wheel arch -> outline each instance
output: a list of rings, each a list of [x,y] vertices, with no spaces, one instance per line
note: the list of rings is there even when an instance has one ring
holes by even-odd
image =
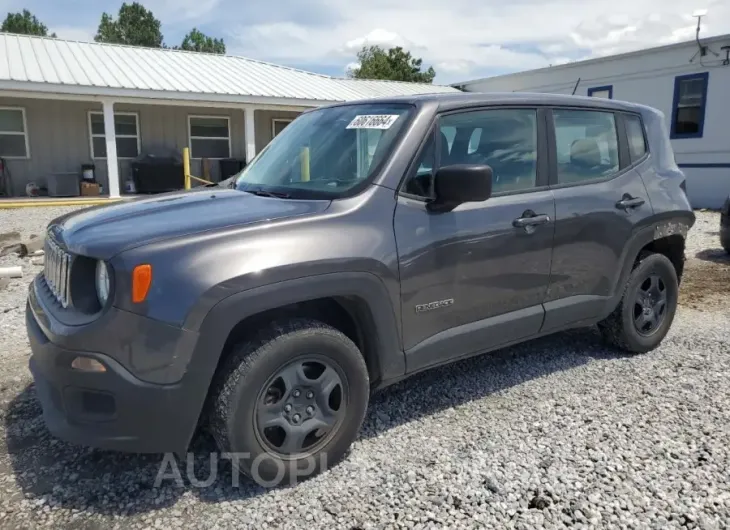
[[[614,279],[612,295],[609,303],[604,310],[603,318],[607,317],[618,304],[623,293],[623,287],[641,255],[646,252],[663,254],[671,261],[674,266],[680,281],[684,268],[686,238],[688,231],[694,223],[695,217],[691,211],[685,212],[675,212],[670,215],[664,215],[653,218],[651,223],[637,230],[626,246],[620,261],[622,265]]]
[[[387,288],[379,276],[366,272],[347,272],[326,274],[284,281],[232,294],[216,304],[205,317],[199,331],[199,338],[183,380],[189,390],[188,403],[197,422],[200,417],[213,378],[225,355],[235,343],[260,326],[282,316],[307,316],[319,319],[343,332],[361,348],[371,377],[371,384],[376,385],[383,381],[402,377],[405,372],[405,361],[395,309]],[[195,425],[190,430],[191,438]]]

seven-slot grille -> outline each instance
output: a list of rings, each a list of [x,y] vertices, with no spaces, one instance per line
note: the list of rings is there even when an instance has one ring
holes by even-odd
[[[49,237],[46,237],[44,252],[45,259],[44,277],[49,288],[59,303],[65,308],[69,306],[70,294],[69,287],[72,256],[66,252]]]

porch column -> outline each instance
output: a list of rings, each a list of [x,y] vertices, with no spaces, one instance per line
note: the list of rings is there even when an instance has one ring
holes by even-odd
[[[108,192],[110,197],[120,197],[119,175],[114,118],[114,102],[111,100],[103,100],[103,110],[106,151],[108,182]]]
[[[256,155],[255,130],[254,108],[246,106],[245,109],[245,127],[246,157],[246,164],[250,163]]]

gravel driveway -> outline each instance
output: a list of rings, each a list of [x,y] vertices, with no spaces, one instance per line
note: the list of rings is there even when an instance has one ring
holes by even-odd
[[[627,357],[603,346],[593,330],[571,331],[428,372],[386,390],[374,397],[361,436],[344,462],[326,473],[293,488],[268,491],[243,478],[238,489],[231,486],[230,465],[223,460],[212,467],[218,478],[208,488],[166,479],[158,489],[153,486],[164,457],[120,454],[76,447],[54,439],[46,432],[27,368],[28,348],[23,321],[26,284],[38,269],[22,259],[26,277],[0,294],[0,526],[11,528],[228,528],[413,528],[477,526],[519,528],[607,527],[638,528],[730,528],[730,262],[718,249],[718,214],[698,211],[698,221],[691,233],[682,303],[671,332],[660,348],[643,356]],[[0,211],[0,226],[37,234],[59,210]],[[213,441],[200,434],[193,443],[195,471],[200,482],[209,477]],[[21,262],[17,257],[0,258],[0,265]],[[179,469],[187,477],[184,460]]]

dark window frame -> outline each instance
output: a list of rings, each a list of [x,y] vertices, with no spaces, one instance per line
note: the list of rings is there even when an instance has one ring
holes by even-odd
[[[594,97],[593,95],[595,92],[608,91],[609,95],[608,99],[613,99],[613,85],[603,85],[605,86],[591,87],[587,89],[587,95],[590,97]]]
[[[496,110],[530,109],[536,111],[536,149],[537,153],[535,186],[522,190],[498,192],[493,193],[492,197],[508,196],[543,191],[549,188],[550,169],[549,130],[547,117],[548,107],[543,105],[526,104],[524,105],[490,105],[465,107],[438,113],[433,119],[428,131],[409,163],[408,167],[398,187],[397,195],[413,200],[426,203],[431,201],[431,198],[411,194],[404,191],[407,182],[414,176],[424,150],[427,148],[429,140],[434,140],[435,163],[434,171],[441,167],[441,158],[440,123],[442,118],[449,115]]]
[[[630,168],[628,146],[620,111],[606,108],[594,107],[566,106],[551,106],[547,111],[546,121],[547,119],[548,146],[550,157],[550,164],[549,185],[550,189],[556,189],[589,185],[611,181],[623,175]],[[557,147],[556,131],[553,110],[565,110],[591,112],[597,112],[613,114],[616,131],[619,160],[619,168],[617,172],[604,177],[569,183],[559,183],[558,178]]]
[[[703,136],[707,102],[707,97],[709,82],[709,72],[700,72],[702,73],[689,74],[675,77],[674,82],[674,92],[672,106],[672,114],[670,130],[670,139],[683,139],[702,138]],[[680,93],[680,86],[683,81],[692,80],[699,79],[703,81],[702,100],[700,107],[700,112],[698,126],[698,131],[695,133],[676,133],[676,123],[678,112],[678,108]]]

